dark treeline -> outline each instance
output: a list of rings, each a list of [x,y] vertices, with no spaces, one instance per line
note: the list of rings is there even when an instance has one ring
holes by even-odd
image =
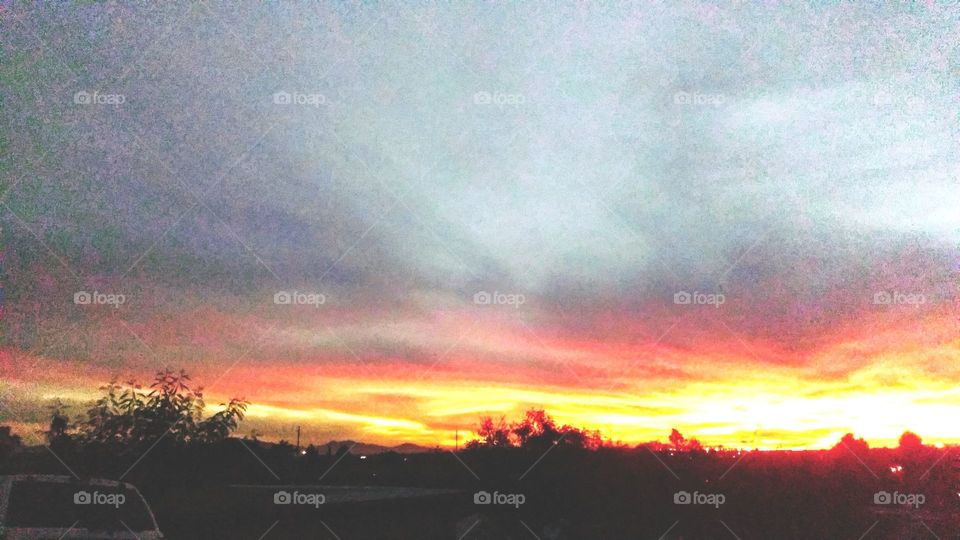
[[[466,449],[471,450],[491,448],[517,447],[536,450],[544,450],[553,445],[561,445],[584,449],[597,449],[605,444],[610,445],[609,441],[605,443],[599,431],[590,431],[576,428],[566,425],[560,426],[543,410],[532,409],[527,411],[523,419],[508,426],[504,416],[495,422],[490,416],[481,418],[476,432],[479,439],[466,443]]]
[[[631,447],[605,440],[600,433],[558,424],[544,410],[531,410],[518,420],[480,418],[474,439],[463,450],[357,456],[346,446],[297,448],[293,445],[233,437],[248,405],[242,398],[223,403],[220,412],[204,417],[203,390],[193,387],[187,374],[166,370],[145,388],[112,382],[87,410],[72,419],[65,408],[55,403],[45,435],[50,448],[20,448],[14,435],[0,429],[0,473],[42,472],[104,478],[122,479],[138,486],[150,502],[165,533],[171,538],[255,538],[276,523],[271,538],[324,537],[327,525],[342,538],[456,538],[473,524],[468,538],[530,538],[528,527],[543,539],[606,538],[720,539],[724,538],[857,539],[869,530],[869,538],[949,538],[960,533],[960,486],[955,449],[926,446],[917,435],[905,432],[897,448],[869,448],[866,442],[848,433],[832,449],[819,451],[746,451],[707,447],[673,430],[666,443],[655,442]],[[383,505],[331,505],[318,509],[295,509],[273,505],[270,491],[237,487],[278,485],[331,486],[388,486],[453,490],[455,495],[418,502]],[[523,505],[477,505],[473,496],[481,492],[523,495]],[[923,494],[923,505],[877,504],[878,493]],[[684,504],[683,493],[704,498],[714,504]]]

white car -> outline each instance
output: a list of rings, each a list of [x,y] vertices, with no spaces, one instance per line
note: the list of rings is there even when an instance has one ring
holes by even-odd
[[[139,491],[132,484],[100,479],[78,480],[69,476],[51,475],[0,475],[0,537],[7,540],[86,539],[129,539],[152,540],[164,538],[157,525],[154,515]]]

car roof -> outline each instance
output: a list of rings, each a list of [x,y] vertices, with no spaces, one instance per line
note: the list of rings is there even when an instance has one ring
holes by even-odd
[[[73,476],[45,474],[16,474],[14,475],[0,475],[0,522],[4,519],[9,501],[9,486],[15,482],[35,482],[69,484],[84,486],[92,486],[115,487],[122,486],[135,492],[140,500],[144,503],[146,511],[152,524],[152,529],[143,532],[159,531],[155,516],[152,510],[137,488],[129,483],[99,478],[80,479]]]

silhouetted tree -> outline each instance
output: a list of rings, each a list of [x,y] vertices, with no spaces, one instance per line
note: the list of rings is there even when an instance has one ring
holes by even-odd
[[[65,412],[66,407],[60,400],[56,400],[53,404],[49,406],[51,418],[49,426],[47,431],[43,432],[44,437],[49,445],[54,448],[60,447],[66,442],[69,437],[67,432],[69,428],[69,419]]]
[[[557,428],[553,419],[543,409],[531,409],[526,412],[523,421],[512,425],[512,431],[520,446],[524,448],[536,448],[541,449],[557,443],[563,434]]]
[[[910,431],[906,431],[899,437],[899,448],[903,451],[910,452],[919,450],[923,448],[922,440],[920,436]]]
[[[846,452],[848,451],[859,457],[865,456],[869,450],[869,444],[862,438],[858,439],[851,433],[846,433],[841,439],[831,450],[835,452]]]
[[[591,431],[575,428],[568,425],[557,427],[556,423],[543,409],[529,409],[525,414],[523,420],[513,423],[508,427],[503,416],[495,422],[491,417],[481,417],[479,426],[476,432],[481,439],[467,442],[466,449],[518,446],[522,448],[544,449],[555,444],[572,447],[596,449],[603,445],[603,440],[599,431]]]
[[[680,452],[702,452],[703,450],[702,444],[695,438],[687,440],[677,429],[672,429],[668,439],[674,449]]]
[[[216,413],[207,419],[199,422],[196,426],[196,441],[208,443],[216,442],[228,438],[229,434],[237,429],[240,421],[244,419],[246,408],[248,404],[244,399],[232,398],[227,404],[220,404],[224,409]]]
[[[904,480],[917,480],[916,476],[922,474],[920,470],[930,470],[927,466],[921,465],[927,452],[922,442],[920,436],[910,431],[905,431],[899,439],[899,446],[897,450],[898,457],[901,465],[904,469]]]
[[[149,391],[144,391],[132,380],[125,386],[112,381],[101,389],[106,392],[87,412],[86,418],[77,423],[80,444],[95,444],[126,447],[135,447],[152,443],[163,437],[177,444],[210,443],[222,440],[238,427],[248,405],[246,401],[234,398],[222,405],[224,409],[204,420],[203,413],[205,406],[201,389],[192,390],[188,385],[190,379],[185,371],[175,372],[169,369],[157,373]],[[52,415],[49,437],[60,437],[66,434],[66,416],[57,408]]]
[[[668,439],[675,449],[679,451],[682,450],[685,444],[685,439],[683,435],[676,429],[672,429],[670,435]]]
[[[598,430],[590,431],[576,428],[566,425],[560,428],[562,438],[558,441],[565,446],[595,450],[604,445],[602,437]]]
[[[510,431],[506,424],[504,417],[501,416],[499,420],[495,423],[491,417],[488,416],[481,419],[480,426],[476,433],[482,438],[482,444],[489,447],[505,447],[511,445],[510,436]]]

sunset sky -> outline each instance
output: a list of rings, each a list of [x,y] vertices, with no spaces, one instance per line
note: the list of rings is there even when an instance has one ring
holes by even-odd
[[[755,448],[823,448],[852,431],[874,445],[891,445],[908,428],[929,442],[960,443],[960,24],[942,4],[716,7],[693,2],[625,6],[480,3],[409,8],[375,4],[238,6],[90,4],[33,8],[0,3],[0,190],[5,300],[0,353],[0,420],[33,441],[52,400],[60,397],[78,415],[110,378],[147,380],[164,365],[186,369],[207,392],[211,406],[237,395],[253,402],[239,433],[291,439],[298,424],[309,442],[350,439],[383,444],[453,445],[456,430],[464,440],[482,415],[518,417],[528,408],[544,408],[558,420],[631,444],[666,438],[672,427],[707,444]],[[76,294],[122,295],[122,305],[76,303]],[[315,304],[276,303],[286,292]]]

